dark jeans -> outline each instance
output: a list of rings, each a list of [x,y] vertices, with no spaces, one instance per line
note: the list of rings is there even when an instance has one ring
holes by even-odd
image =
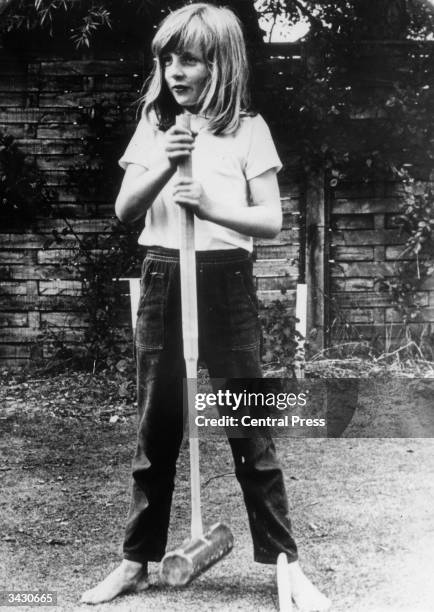
[[[137,447],[133,462],[132,500],[127,521],[124,545],[124,558],[137,562],[160,561],[165,552],[177,458],[183,435],[183,379],[185,375],[182,347],[179,266],[177,251],[155,248],[149,250],[143,264],[141,291],[135,340],[139,418]],[[260,330],[251,261],[247,252],[241,249],[225,251],[197,252],[197,267],[200,358],[206,363],[211,378],[261,378],[259,354]],[[253,540],[255,561],[274,564],[280,552],[286,552],[290,561],[297,559],[297,548],[292,536],[282,472],[278,463],[273,442],[265,429],[260,436],[229,439],[234,459],[236,476],[242,488]]]

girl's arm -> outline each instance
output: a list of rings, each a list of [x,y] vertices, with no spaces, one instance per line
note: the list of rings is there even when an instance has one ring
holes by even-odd
[[[248,181],[251,199],[251,206],[240,208],[215,202],[204,196],[199,184],[191,179],[181,178],[176,181],[174,192],[174,199],[176,203],[190,207],[199,218],[213,222],[249,236],[269,238],[275,237],[280,231],[282,224],[282,215],[279,189],[275,170],[271,169]]]
[[[194,138],[191,132],[180,126],[174,125],[166,132],[164,148],[166,157],[162,156],[161,163],[150,170],[141,165],[132,163],[128,164],[115,205],[115,211],[117,216],[121,221],[128,222],[136,221],[145,215],[146,211],[175,172],[179,161],[191,154],[194,147]]]
[[[140,165],[131,163],[127,166],[121,187],[115,205],[115,212],[118,218],[124,222],[132,222],[137,220],[144,216],[146,212],[165,185],[174,173],[176,169],[168,161],[155,168],[149,170]]]

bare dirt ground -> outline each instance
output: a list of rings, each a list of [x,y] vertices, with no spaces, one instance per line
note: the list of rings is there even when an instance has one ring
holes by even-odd
[[[293,524],[302,562],[309,576],[332,598],[334,612],[418,612],[434,610],[434,584],[431,577],[434,564],[434,444],[430,436],[433,407],[430,381],[382,384],[378,380],[359,387],[358,407],[342,438],[277,438],[277,444],[284,470]],[[135,441],[134,405],[115,403],[108,384],[86,374],[77,374],[44,380],[5,378],[0,394],[0,525],[0,589],[31,590],[47,588],[58,593],[58,611],[91,609],[79,604],[80,593],[106,574],[118,561],[124,521],[127,512],[130,463]],[[201,442],[204,517],[207,523],[225,519],[235,534],[235,548],[231,554],[183,590],[159,586],[156,563],[151,566],[153,588],[140,595],[130,595],[92,609],[102,612],[152,610],[164,612],[193,611],[277,611],[277,593],[274,567],[254,564],[244,505],[233,471],[228,445],[221,436]],[[169,549],[189,535],[188,452],[184,445],[180,459],[172,517]],[[377,431],[386,432],[382,438],[375,437]]]

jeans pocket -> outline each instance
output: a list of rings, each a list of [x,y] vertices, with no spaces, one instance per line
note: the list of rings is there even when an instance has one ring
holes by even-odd
[[[165,299],[165,272],[154,270],[151,264],[145,264],[143,271],[141,291],[141,295],[138,308],[135,341],[136,346],[148,351],[155,351],[163,349],[164,341],[164,321]]]
[[[258,312],[258,303],[251,273],[248,269],[239,268],[228,272],[228,291],[229,317],[231,344],[231,350],[245,350],[258,347],[260,339],[260,332]]]

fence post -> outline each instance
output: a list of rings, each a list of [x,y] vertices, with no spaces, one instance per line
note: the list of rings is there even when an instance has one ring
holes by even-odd
[[[307,178],[306,193],[306,217],[305,226],[306,230],[305,243],[306,247],[305,260],[305,278],[307,286],[307,338],[312,351],[316,352],[323,349],[325,340],[326,310],[325,304],[327,272],[327,230],[325,206],[325,195],[324,172],[319,170],[315,173],[311,172]]]

